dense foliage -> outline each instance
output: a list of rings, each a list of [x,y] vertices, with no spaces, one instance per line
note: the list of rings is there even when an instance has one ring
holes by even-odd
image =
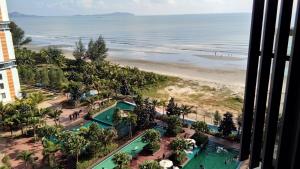
[[[132,157],[129,155],[125,153],[121,153],[123,152],[119,153],[118,153],[113,156],[112,160],[116,166],[115,165],[114,169],[129,169],[129,164]]]
[[[168,117],[166,123],[167,121],[167,129],[166,134],[170,136],[178,136],[176,135],[182,131],[182,123],[179,117],[175,115],[171,115],[173,116]]]
[[[10,22],[9,27],[12,34],[13,43],[17,48],[23,45],[25,45],[31,42],[33,40],[29,37],[26,37],[25,39],[25,32],[13,22]]]
[[[194,122],[192,125],[192,129],[194,129],[197,134],[197,132],[200,133],[198,132],[208,133],[209,131],[208,125],[204,122],[200,121],[196,121],[198,122]]]
[[[146,129],[152,126],[153,126],[156,115],[156,111],[155,108],[157,105],[157,101],[153,100],[151,101],[147,98],[148,99],[143,99],[142,97],[138,95],[134,100],[136,105],[134,112],[137,116],[137,127],[140,129]]]
[[[208,141],[208,136],[207,136],[204,134],[200,132],[196,132],[191,138],[195,140],[196,141],[196,145],[198,146],[205,145]]]
[[[157,161],[147,161],[143,162],[140,166],[139,164],[139,169],[162,169],[162,168]]]
[[[232,132],[232,131],[236,131],[236,127],[233,121],[233,115],[230,113],[228,112],[223,115],[224,116],[220,124],[219,129],[218,127],[219,132],[221,132],[223,136],[227,137],[228,136],[233,133]]]
[[[160,139],[161,135],[160,135],[159,131],[158,131],[154,129],[150,129],[145,132],[145,133],[142,137],[142,141],[146,143],[147,143],[147,144],[144,149],[145,150],[149,152],[151,154],[152,154],[159,150],[160,148]]]
[[[186,156],[186,155],[185,151],[188,150],[191,145],[189,142],[184,139],[180,138],[177,138],[175,139],[171,142],[170,147],[173,152],[173,155],[171,157],[173,161],[176,165],[180,165],[185,160]]]

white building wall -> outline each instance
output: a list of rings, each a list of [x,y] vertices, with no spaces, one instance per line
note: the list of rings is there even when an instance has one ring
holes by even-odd
[[[20,83],[19,79],[18,72],[17,68],[12,68],[12,70],[14,85],[15,93],[17,98],[21,98],[22,97]]]
[[[0,0],[0,4],[2,16],[2,21],[9,21],[9,18],[7,8],[6,0]]]
[[[9,57],[9,59],[14,60],[15,58],[15,54],[14,47],[12,39],[12,35],[10,31],[5,31],[5,34],[7,46]]]

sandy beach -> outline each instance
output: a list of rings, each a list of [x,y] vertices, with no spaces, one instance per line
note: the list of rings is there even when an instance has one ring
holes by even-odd
[[[139,59],[129,59],[112,56],[109,55],[107,59],[113,63],[118,64],[124,66],[136,67],[142,70],[170,76],[178,77],[185,80],[189,80],[198,81],[206,84],[207,85],[225,86],[231,89],[237,93],[242,94],[244,91],[244,86],[246,74],[245,70],[238,69],[214,68],[215,67],[209,68],[196,66],[189,64],[168,63],[151,61]],[[237,58],[225,57],[211,56],[210,59],[217,60],[221,62],[224,60],[232,60]],[[63,52],[66,58],[73,59],[72,51],[62,49]],[[33,46],[27,46],[31,50],[38,51],[45,47]],[[61,46],[56,46],[59,48]],[[207,57],[206,55],[202,57]]]
[[[166,85],[154,91],[145,92],[143,96],[167,101],[170,97],[174,97],[177,103],[190,105],[195,107],[198,115],[194,114],[189,115],[189,118],[207,120],[210,122],[212,121],[212,112],[218,111],[222,114],[228,112],[232,112],[236,118],[241,111],[243,101],[245,77],[245,70],[233,69],[230,70],[226,69],[197,67],[193,65],[185,64],[157,62],[139,59],[128,59],[112,56],[108,56],[107,60],[119,65],[124,66],[136,67],[142,70],[170,76],[177,77],[181,79]],[[73,60],[72,51],[62,49],[65,57]],[[38,51],[43,47],[31,46],[26,46],[30,49]],[[223,57],[219,58],[220,62],[227,58]],[[212,57],[212,59],[219,59],[216,57]],[[228,59],[233,59],[229,57]]]

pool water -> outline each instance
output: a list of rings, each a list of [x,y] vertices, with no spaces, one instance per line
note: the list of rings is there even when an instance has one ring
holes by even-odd
[[[142,136],[144,135],[142,135],[138,137],[133,141],[106,159],[94,167],[92,168],[95,169],[112,169],[116,166],[115,165],[112,160],[114,154],[121,152],[127,153],[133,157],[137,156],[143,149],[147,144],[142,141]],[[162,134],[160,135],[164,135],[165,131],[164,129],[158,128],[154,128],[157,130]]]
[[[113,124],[113,116],[117,108],[119,108],[121,110],[133,111],[135,107],[134,105],[123,102],[118,102],[116,105],[116,106],[110,108],[96,116],[93,120],[101,124],[102,123],[112,126]]]
[[[105,128],[103,129],[110,128],[113,126],[113,115],[116,109],[118,108],[121,110],[133,111],[135,107],[134,105],[124,102],[116,102],[118,103],[114,106],[104,111],[91,120],[87,122],[82,126],[74,127],[72,130],[76,131],[83,127],[86,128],[87,128],[93,124],[94,123],[98,124],[100,128]]]
[[[203,151],[197,156],[192,159],[185,165],[183,169],[200,169],[200,165],[203,165],[205,169],[236,169],[240,163],[237,161],[233,159],[238,155],[238,151],[232,150],[233,149],[228,149],[224,148],[228,151],[227,152],[223,152],[217,153],[217,148],[218,146],[223,147],[223,146],[210,141],[205,150]],[[226,160],[226,165],[225,163]]]

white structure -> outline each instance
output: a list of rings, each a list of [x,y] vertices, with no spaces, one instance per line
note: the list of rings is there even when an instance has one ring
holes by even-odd
[[[13,47],[12,37],[11,33],[9,29],[9,20],[6,2],[6,0],[0,0],[0,102],[2,101],[4,103],[13,102],[16,98],[20,98],[21,96],[20,82],[19,81],[18,72],[16,68],[15,60],[14,45]]]

